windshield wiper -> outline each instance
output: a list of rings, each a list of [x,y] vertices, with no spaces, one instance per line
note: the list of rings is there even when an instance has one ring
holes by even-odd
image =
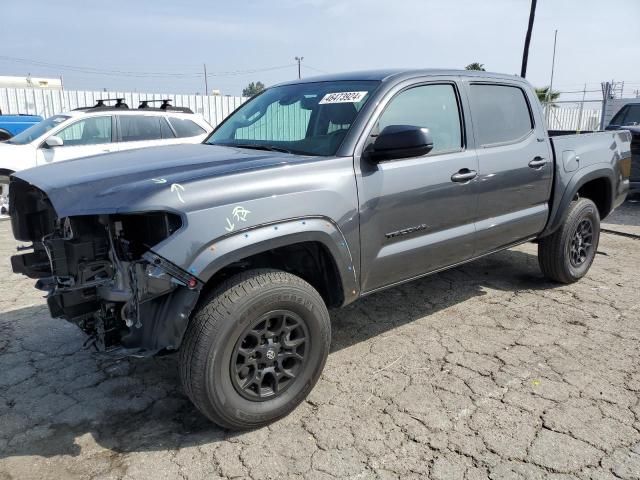
[[[251,149],[257,150],[272,151],[286,153],[292,154],[290,150],[280,147],[270,145],[252,144],[246,144],[224,143],[213,143],[210,145],[217,145],[233,147]]]

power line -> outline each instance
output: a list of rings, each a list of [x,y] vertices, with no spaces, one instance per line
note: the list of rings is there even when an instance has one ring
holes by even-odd
[[[325,74],[329,73],[328,71],[317,68],[309,65],[310,64],[304,63],[306,64],[301,65],[305,68],[321,73],[325,73]]]
[[[84,67],[72,65],[52,63],[29,59],[0,55],[0,60],[50,68],[88,74],[122,77],[149,78],[183,78],[187,77],[194,78],[204,78],[203,72],[184,73],[170,72],[149,72],[103,69],[92,67]],[[289,68],[296,64],[286,64],[277,66],[240,70],[215,72],[207,73],[207,77],[212,77],[233,76],[263,72]]]

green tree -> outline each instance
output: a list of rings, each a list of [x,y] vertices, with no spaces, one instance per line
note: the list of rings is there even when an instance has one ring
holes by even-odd
[[[255,82],[251,82],[248,86],[244,88],[242,92],[242,96],[247,97],[252,97],[256,95],[265,89],[265,85],[262,82],[259,81]]]
[[[484,64],[479,63],[477,62],[473,62],[465,67],[466,70],[472,70],[481,71],[485,71]]]
[[[547,103],[553,107],[558,106],[553,103],[560,97],[560,92],[554,91],[549,92],[549,86],[545,86],[547,87],[535,88],[536,95],[541,103]]]

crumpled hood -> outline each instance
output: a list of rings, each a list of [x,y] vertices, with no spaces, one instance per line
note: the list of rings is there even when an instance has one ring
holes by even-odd
[[[144,198],[144,210],[169,208],[178,211],[182,206],[189,207],[178,193],[190,182],[275,166],[310,161],[315,157],[202,144],[186,144],[139,149],[99,155],[47,165],[18,172],[15,176],[37,187],[45,192],[60,217],[79,215],[136,211]]]

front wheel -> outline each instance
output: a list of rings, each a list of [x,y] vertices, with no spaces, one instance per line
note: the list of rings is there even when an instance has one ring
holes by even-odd
[[[595,257],[599,241],[600,227],[600,219],[598,209],[592,200],[582,198],[571,202],[567,216],[561,227],[551,235],[540,240],[538,244],[538,256],[539,264],[543,273],[547,278],[566,284],[575,282],[584,276],[588,271]]]
[[[214,422],[226,428],[242,429],[259,427],[274,421],[290,412],[308,395],[320,376],[329,353],[331,328],[327,309],[321,297],[313,287],[299,277],[278,270],[258,269],[236,275],[219,286],[202,305],[190,322],[181,348],[180,359],[180,373],[183,386],[188,396],[201,412]]]

